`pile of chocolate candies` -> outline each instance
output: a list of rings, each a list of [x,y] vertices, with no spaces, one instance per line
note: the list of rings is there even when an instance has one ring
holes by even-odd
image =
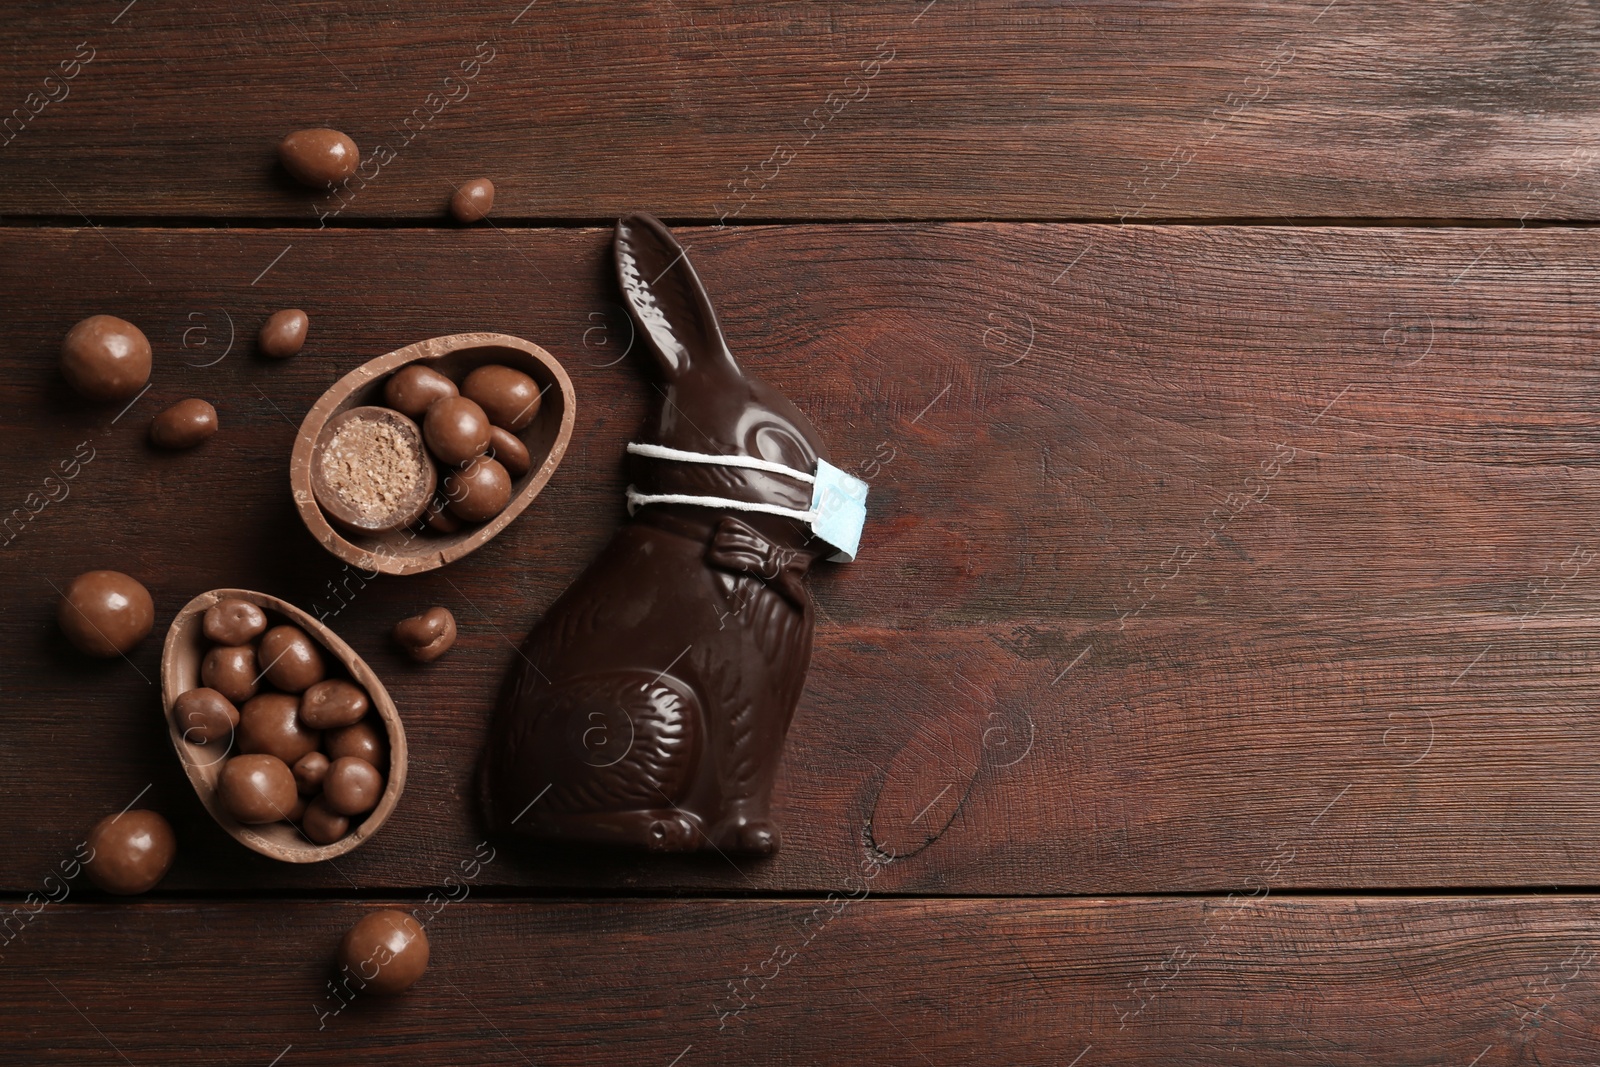
[[[511,482],[531,468],[530,452],[517,434],[533,423],[541,405],[542,393],[532,376],[499,363],[480,366],[466,375],[460,386],[437,370],[413,363],[392,374],[383,387],[384,404],[420,424],[427,451],[439,467],[441,493],[424,514],[428,528],[441,533],[455,533],[466,523],[483,523],[503,511],[511,499]]]
[[[333,844],[350,832],[352,819],[374,809],[384,793],[389,755],[386,730],[371,709],[367,693],[348,679],[329,677],[323,653],[303,629],[287,624],[272,626],[261,607],[240,599],[225,599],[206,609],[202,633],[212,644],[201,663],[201,686],[177,696],[173,713],[186,741],[204,745],[232,743],[236,753],[227,756],[218,781],[217,796],[224,809],[241,824],[260,825],[286,821],[297,825],[306,838],[318,845]]]

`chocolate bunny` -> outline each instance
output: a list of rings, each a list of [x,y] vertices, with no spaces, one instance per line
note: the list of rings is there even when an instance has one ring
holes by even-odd
[[[831,544],[820,539],[814,488],[831,474],[855,485],[863,518],[865,485],[827,465],[825,447],[811,423],[782,394],[742,370],[730,350],[709,299],[683,248],[657,218],[637,213],[618,220],[613,244],[622,293],[661,382],[639,443],[630,444],[630,520],[528,634],[502,691],[481,766],[480,793],[490,827],[541,838],[637,845],[660,851],[708,849],[765,856],[779,848],[780,834],[768,811],[773,780],[811,656],[814,608],[802,578],[814,562],[841,549],[848,559],[860,528]]]

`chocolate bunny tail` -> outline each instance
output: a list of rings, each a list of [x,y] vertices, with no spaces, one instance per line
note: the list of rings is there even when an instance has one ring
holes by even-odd
[[[739,372],[705,288],[687,256],[687,252],[662,222],[647,213],[636,213],[622,217],[617,223],[614,244],[619,284],[631,313],[667,379],[675,379],[691,372]]]

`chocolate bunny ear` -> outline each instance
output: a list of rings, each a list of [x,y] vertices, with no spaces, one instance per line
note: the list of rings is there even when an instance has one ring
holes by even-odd
[[[739,372],[704,287],[687,257],[686,252],[663,223],[647,213],[633,213],[617,220],[614,248],[621,292],[642,335],[646,338],[665,376],[671,381],[691,372]]]

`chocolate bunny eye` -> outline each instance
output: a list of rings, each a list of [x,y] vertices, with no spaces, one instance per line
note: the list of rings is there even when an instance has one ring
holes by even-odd
[[[778,425],[766,425],[755,430],[751,437],[752,454],[762,459],[803,470],[809,470],[816,464],[806,449],[790,431]]]

